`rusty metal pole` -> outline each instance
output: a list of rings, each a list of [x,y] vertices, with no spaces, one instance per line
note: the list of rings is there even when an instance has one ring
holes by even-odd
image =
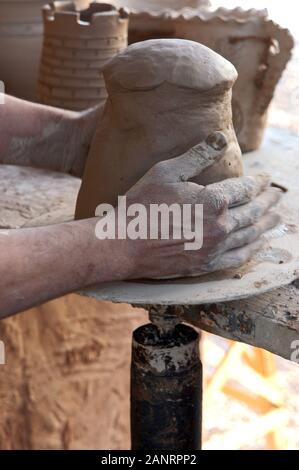
[[[163,308],[151,307],[149,312],[151,323],[143,326],[134,331],[133,335],[131,377],[131,432],[132,450],[196,450],[201,448],[202,390],[202,368],[199,356],[199,335],[193,328],[181,323],[175,307],[169,307]]]

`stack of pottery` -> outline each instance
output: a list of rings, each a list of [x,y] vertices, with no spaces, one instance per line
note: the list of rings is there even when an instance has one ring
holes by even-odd
[[[42,43],[42,36],[43,32],[41,10],[42,6],[47,2],[44,0],[0,0],[0,78],[5,84],[6,92],[30,100],[35,100],[37,96],[37,83],[39,62]],[[77,2],[82,5],[87,4],[86,0]]]
[[[73,2],[54,2],[54,4],[48,5],[43,8],[44,31],[44,38],[39,79],[39,101],[45,104],[73,110],[82,110],[102,102],[106,100],[107,94],[102,73],[102,68],[108,60],[127,46],[128,26],[128,14],[123,10],[118,10],[110,4],[100,3],[91,3],[87,9],[78,11]]]
[[[180,38],[196,41],[205,45],[214,50],[234,64],[238,72],[239,76],[233,90],[233,103],[234,125],[241,148],[244,152],[256,149],[260,146],[267,120],[267,111],[274,94],[275,88],[291,56],[291,51],[294,43],[292,37],[287,29],[283,29],[268,18],[266,10],[251,10],[245,11],[239,8],[232,10],[221,8],[215,11],[203,8],[195,12],[190,10],[178,12],[173,11],[161,14],[153,12],[135,13],[131,14],[130,23],[129,42],[132,43],[154,38]]]

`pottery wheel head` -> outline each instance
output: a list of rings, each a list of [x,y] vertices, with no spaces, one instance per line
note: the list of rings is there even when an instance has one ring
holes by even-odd
[[[133,44],[110,61],[103,70],[107,88],[114,91],[118,90],[139,91],[156,88],[165,83],[202,92],[218,89],[224,92],[232,87],[237,78],[237,71],[231,63],[210,49],[196,42],[180,39],[156,39]]]

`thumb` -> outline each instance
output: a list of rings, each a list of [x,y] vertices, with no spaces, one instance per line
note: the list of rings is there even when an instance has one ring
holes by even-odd
[[[221,132],[217,131],[209,135],[206,140],[196,145],[180,156],[163,162],[163,182],[172,182],[187,181],[199,175],[205,169],[213,165],[222,158],[227,148],[227,141],[225,135]]]

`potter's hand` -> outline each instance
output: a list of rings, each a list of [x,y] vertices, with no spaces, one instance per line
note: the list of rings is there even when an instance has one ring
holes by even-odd
[[[76,112],[59,109],[29,102],[5,95],[4,104],[0,104],[0,163],[24,166],[28,166],[67,173],[82,177],[90,145],[96,128],[97,122],[102,110],[100,106],[81,112]]]
[[[261,235],[279,222],[279,217],[267,211],[278,201],[280,195],[277,190],[269,188],[269,178],[265,176],[245,177],[227,180],[204,187],[188,181],[219,160],[225,152],[226,142],[222,133],[215,133],[204,142],[178,158],[157,164],[127,193],[127,204],[142,203],[146,206],[151,203],[203,204],[203,246],[200,250],[192,251],[185,250],[185,240],[162,239],[133,240],[129,238],[107,238],[100,240],[95,236],[98,224],[104,219],[94,218],[32,229],[0,230],[0,318],[26,309],[51,299],[97,283],[144,277],[155,278],[198,275],[222,269],[240,266],[248,260],[262,245]]]
[[[198,175],[205,169],[221,159],[227,147],[226,139],[222,133],[216,132],[208,137],[206,141],[194,147],[182,156],[156,164],[127,194],[127,205],[136,202],[148,205],[152,203],[169,205],[174,203],[185,204],[203,204],[203,247],[198,251],[189,251],[184,249],[186,240],[142,240],[128,241],[131,250],[130,255],[133,264],[129,277],[134,278],[142,277],[155,278],[198,275],[219,270],[238,267],[247,262],[262,246],[264,242],[262,235],[279,223],[279,215],[268,211],[279,201],[280,191],[270,187],[270,180],[268,175],[248,176],[230,179],[204,187],[188,181]],[[172,225],[169,232],[172,233]]]

